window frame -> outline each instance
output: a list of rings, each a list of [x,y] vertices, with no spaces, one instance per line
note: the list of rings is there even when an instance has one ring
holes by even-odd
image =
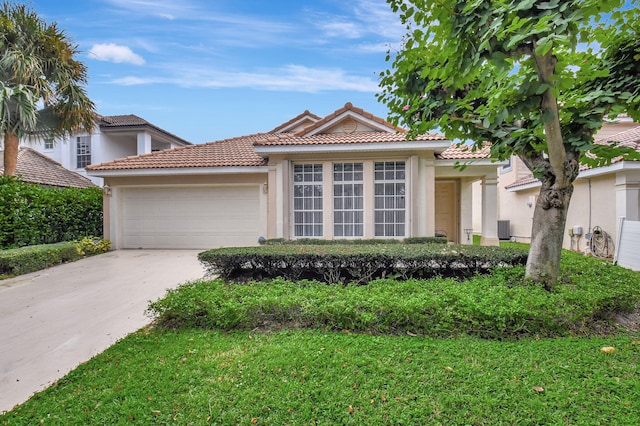
[[[292,222],[292,235],[296,238],[320,238],[324,237],[324,168],[322,163],[301,163],[292,165],[292,211],[293,215]]]
[[[90,135],[86,136],[76,136],[76,151],[75,155],[76,163],[76,168],[80,169],[84,168],[92,163],[92,151],[91,136]]]
[[[365,203],[364,184],[365,180],[364,163],[352,161],[348,162],[333,163],[332,186],[333,184],[333,236],[339,238],[351,238],[364,237],[365,231],[365,225],[364,221],[365,211]]]
[[[407,227],[407,161],[395,161],[385,160],[383,161],[375,161],[373,166],[374,210],[374,236],[377,238],[405,238],[408,230]],[[377,169],[381,165],[383,169]]]

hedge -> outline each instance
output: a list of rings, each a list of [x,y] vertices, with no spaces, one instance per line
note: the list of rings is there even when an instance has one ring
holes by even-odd
[[[525,265],[528,253],[526,249],[511,248],[432,244],[389,244],[387,245],[328,245],[324,246],[302,245],[277,245],[257,247],[215,249],[200,253],[198,257],[209,273],[231,281],[261,280],[279,277],[292,280],[307,279],[317,280],[332,284],[339,283],[365,284],[373,280],[383,278],[393,278],[403,280],[415,278],[422,279],[436,276],[449,277],[468,277],[478,273],[485,273],[497,266]]]
[[[0,243],[0,248],[11,248],[76,240],[89,236],[103,236],[103,213],[102,192],[100,188],[67,188],[47,187],[35,184],[26,183],[15,177],[0,177]]]
[[[258,240],[261,245],[377,245],[400,244],[447,244],[447,239],[443,237],[411,237],[403,239],[333,239],[306,238],[288,239],[281,238],[267,239]]]
[[[39,245],[0,251],[0,276],[16,276],[44,269],[59,264],[76,260],[82,258],[84,254],[79,251],[76,242],[62,242],[57,244]]]

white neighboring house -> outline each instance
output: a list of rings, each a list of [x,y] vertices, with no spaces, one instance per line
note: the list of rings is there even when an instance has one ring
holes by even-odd
[[[47,156],[60,163],[64,167],[90,179],[93,183],[99,186],[103,186],[103,179],[95,176],[88,176],[85,170],[86,166],[110,161],[122,158],[190,145],[191,143],[133,114],[109,116],[97,116],[96,125],[91,134],[84,132],[77,133],[63,139],[54,140],[50,139],[22,140],[21,145],[35,150]]]

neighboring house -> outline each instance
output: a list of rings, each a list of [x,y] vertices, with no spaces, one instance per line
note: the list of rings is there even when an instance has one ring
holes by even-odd
[[[55,187],[68,187],[85,188],[95,186],[90,179],[77,173],[71,171],[65,168],[59,163],[48,157],[30,148],[24,147],[19,148],[15,175],[25,182]],[[4,171],[3,151],[0,151],[0,176]]]
[[[256,134],[121,159],[87,167],[90,176],[104,178],[105,206],[105,236],[111,240],[115,248],[180,248],[203,249],[224,246],[257,245],[259,238],[399,238],[444,234],[452,242],[469,243],[473,213],[472,184],[477,181],[483,182],[480,204],[485,220],[482,240],[483,244],[497,244],[497,166],[488,157],[488,149],[475,151],[457,147],[440,135],[426,134],[414,140],[406,140],[406,131],[349,103],[323,119],[307,111],[269,132]],[[463,171],[456,167],[457,162],[469,162]]]
[[[629,220],[640,220],[640,162],[616,159],[608,166],[593,168],[582,166],[578,177],[574,183],[574,189],[568,213],[565,236],[563,246],[568,249],[583,250],[587,247],[585,237],[598,227],[607,233],[616,241],[618,230],[619,220],[623,217]],[[512,157],[511,162],[499,169],[499,219],[509,222],[508,237],[520,242],[530,242],[533,214],[541,184],[531,173],[524,163],[518,157]],[[614,124],[605,124],[595,137],[597,143],[610,143],[615,141],[640,151],[640,125],[627,120]],[[575,230],[582,231],[580,237],[569,235]]]
[[[115,116],[97,116],[95,128],[91,134],[85,133],[78,133],[61,140],[45,139],[32,140],[26,139],[21,141],[21,145],[30,147],[44,154],[60,163],[66,168],[87,177],[85,167],[92,164],[96,164],[124,157],[150,153],[156,151],[190,145],[191,143],[164,130],[135,115],[117,115]],[[89,177],[95,184],[100,186],[104,183],[100,177]]]

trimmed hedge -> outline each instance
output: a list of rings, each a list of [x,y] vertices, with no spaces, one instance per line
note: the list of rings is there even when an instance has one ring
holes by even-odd
[[[615,313],[635,312],[640,305],[640,274],[601,260],[566,251],[562,255],[560,280],[552,292],[525,279],[525,267],[496,268],[487,275],[477,275],[465,280],[438,278],[426,280],[376,280],[365,286],[331,286],[315,281],[288,281],[280,279],[251,282],[244,285],[235,285],[221,279],[189,283],[168,291],[164,297],[150,304],[147,312],[163,327],[197,327],[207,329],[277,330],[283,328],[317,328],[331,330],[348,330],[376,334],[413,334],[441,337],[465,334],[498,339],[526,336],[547,337],[609,333],[617,329],[611,318]]]
[[[68,188],[46,187],[40,185],[26,183],[14,177],[0,177],[0,243],[0,248],[11,248],[76,240],[89,236],[103,236],[103,204],[101,188]]]
[[[76,242],[62,242],[57,244],[39,245],[0,251],[0,276],[16,276],[44,269],[62,263],[74,261],[82,258],[84,254],[79,251]]]
[[[258,240],[261,245],[377,245],[400,244],[447,244],[447,239],[443,237],[410,237],[403,239],[333,239],[305,238],[291,239],[287,240],[283,238],[267,239]]]
[[[215,249],[200,253],[198,257],[209,273],[216,275],[226,280],[240,281],[268,279],[280,277],[291,280],[308,279],[318,280],[329,284],[344,283],[365,284],[373,280],[383,278],[392,278],[401,280],[430,278],[435,276],[450,277],[469,277],[479,273],[485,273],[497,266],[525,265],[528,253],[526,249],[512,248],[444,245],[440,244],[380,244],[376,245],[328,245],[320,247],[311,245],[278,245],[258,247]]]

